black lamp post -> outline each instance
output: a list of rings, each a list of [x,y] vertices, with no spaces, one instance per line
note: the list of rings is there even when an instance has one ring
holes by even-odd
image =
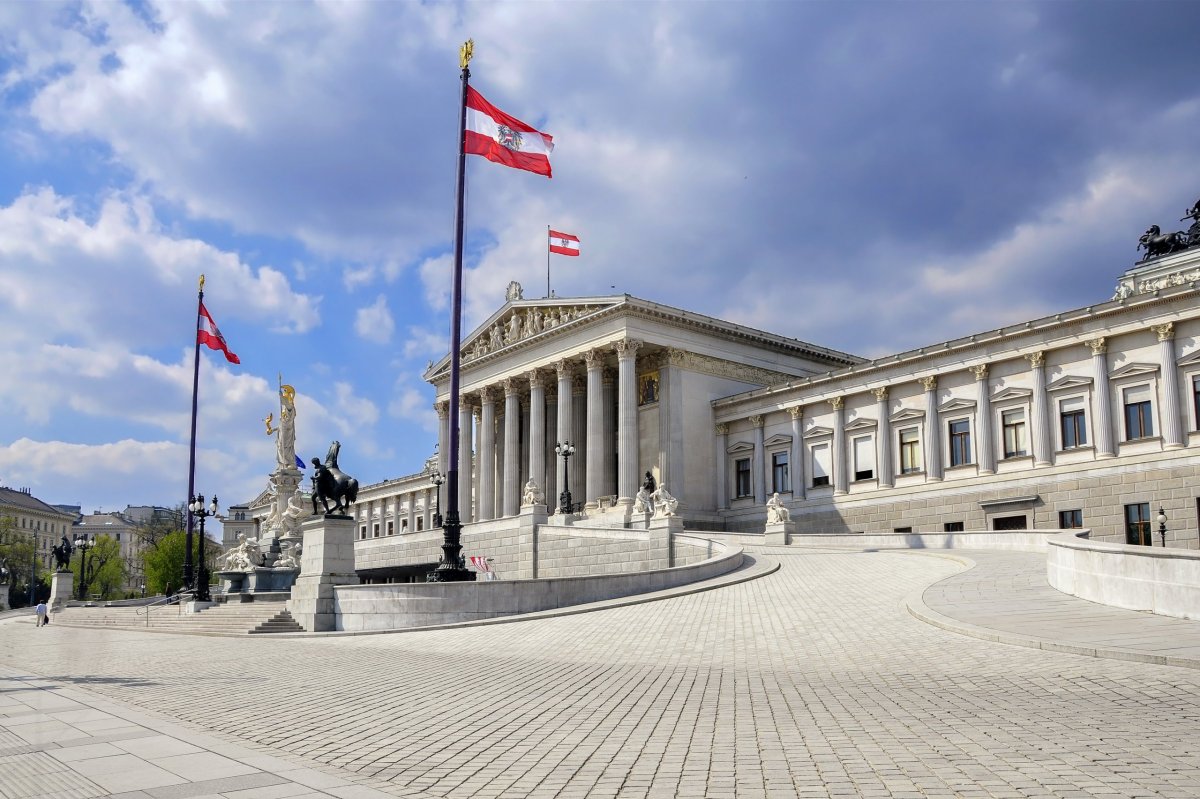
[[[431,477],[431,481],[435,487],[435,494],[436,510],[432,520],[433,527],[438,528],[442,527],[443,519],[440,510],[440,497],[441,487],[445,481],[445,478],[440,471],[434,471]]]
[[[564,465],[563,480],[563,490],[560,494],[559,505],[559,512],[565,514],[574,512],[571,492],[569,490],[569,458],[575,453],[576,449],[575,445],[569,441],[557,443],[555,451],[563,458]]]
[[[1165,549],[1166,543],[1165,545],[1166,527],[1167,517],[1161,504],[1157,518],[1159,526],[1158,530],[1159,532],[1162,545]]]
[[[91,575],[91,568],[94,563],[94,553],[89,559],[89,552],[96,546],[96,539],[94,535],[89,539],[86,533],[75,539],[74,545],[80,552],[80,585],[77,593],[80,601],[84,600]]]
[[[203,494],[192,497],[188,507],[189,512],[199,520],[198,558],[194,596],[195,601],[202,602],[212,601],[209,590],[209,579],[206,566],[205,547],[205,521],[208,517],[217,515],[219,509],[218,498],[214,495],[209,506],[205,507]]]

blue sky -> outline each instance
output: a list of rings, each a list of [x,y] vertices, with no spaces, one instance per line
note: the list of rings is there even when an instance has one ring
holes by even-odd
[[[624,292],[858,354],[875,356],[1107,299],[1149,224],[1170,228],[1199,195],[1200,5],[1192,3],[304,2],[0,2],[0,307],[9,343],[0,358],[0,482],[89,511],[181,502],[185,493],[197,275],[207,274],[206,303],[243,365],[203,351],[197,487],[227,504],[257,495],[274,458],[261,419],[275,408],[278,374],[298,391],[298,449],[307,460],[341,439],[343,468],[365,484],[418,471],[437,440],[432,394],[419,374],[446,350],[460,43],[474,38],[473,84],[495,105],[555,136],[554,180],[469,159],[465,315],[468,329],[500,306],[509,280],[521,281],[529,298],[545,293],[545,226],[578,234],[584,255],[554,261],[554,289],[560,297]]]

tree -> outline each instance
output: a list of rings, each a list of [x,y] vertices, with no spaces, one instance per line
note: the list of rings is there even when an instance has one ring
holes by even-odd
[[[117,598],[124,585],[125,577],[125,569],[119,542],[107,535],[101,535],[95,538],[95,542],[87,551],[77,548],[80,557],[72,558],[72,569],[76,583],[88,595],[98,595],[103,599]]]
[[[0,516],[0,565],[4,566],[7,576],[0,590],[8,592],[10,607],[23,607],[29,603],[29,590],[31,576],[36,584],[45,570],[35,552],[35,536],[29,532],[20,531],[17,527],[15,518],[10,516]]]
[[[153,519],[149,522],[136,528],[135,534],[139,540],[139,548],[143,553],[156,549],[165,538],[171,534],[185,529],[185,507],[182,503],[163,514],[156,513]]]
[[[154,594],[178,591],[182,588],[186,543],[186,532],[177,531],[167,535],[159,541],[157,547],[144,553],[144,573],[147,591]],[[205,559],[210,583],[215,582],[215,565],[220,553],[220,545],[206,534],[205,549]],[[197,552],[199,533],[198,528],[193,535],[193,567],[198,572]]]

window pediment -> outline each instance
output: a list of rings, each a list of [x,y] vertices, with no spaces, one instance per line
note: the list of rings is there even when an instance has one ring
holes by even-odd
[[[857,432],[867,430],[874,430],[877,426],[877,419],[860,418],[849,423],[843,428],[847,432]]]
[[[923,420],[925,416],[925,411],[913,408],[906,408],[895,413],[889,418],[892,423]]]
[[[976,402],[973,400],[969,400],[961,398],[956,398],[947,402],[939,407],[939,413],[957,412],[966,411],[973,411],[976,407]]]
[[[1159,365],[1151,363],[1131,363],[1110,372],[1109,377],[1112,380],[1134,377],[1145,376],[1151,376],[1155,374],[1159,371]]]
[[[811,439],[827,437],[831,437],[834,431],[830,428],[822,426],[814,426],[804,433],[804,439]]]
[[[792,441],[792,436],[784,434],[776,434],[765,440],[763,445],[766,447],[776,447],[786,445],[790,445]]]
[[[1049,392],[1053,392],[1071,389],[1090,389],[1093,383],[1093,379],[1089,377],[1073,376],[1068,375],[1051,382],[1045,389]]]
[[[1188,355],[1184,356],[1177,360],[1177,366],[1195,366],[1200,365],[1200,349]]]
[[[740,441],[730,445],[727,449],[727,453],[733,455],[753,452],[755,447],[753,443],[744,441]]]
[[[991,397],[991,402],[1001,402],[1023,400],[1028,400],[1032,395],[1032,389],[1013,387],[1008,387],[998,392]]]

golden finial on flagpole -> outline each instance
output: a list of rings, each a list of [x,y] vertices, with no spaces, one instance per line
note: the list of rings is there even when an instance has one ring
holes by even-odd
[[[469,63],[473,56],[473,39],[468,39],[460,48],[460,67],[464,69],[468,67]]]
[[[202,273],[199,278],[199,289],[202,293],[204,289],[205,279],[205,275]]]

